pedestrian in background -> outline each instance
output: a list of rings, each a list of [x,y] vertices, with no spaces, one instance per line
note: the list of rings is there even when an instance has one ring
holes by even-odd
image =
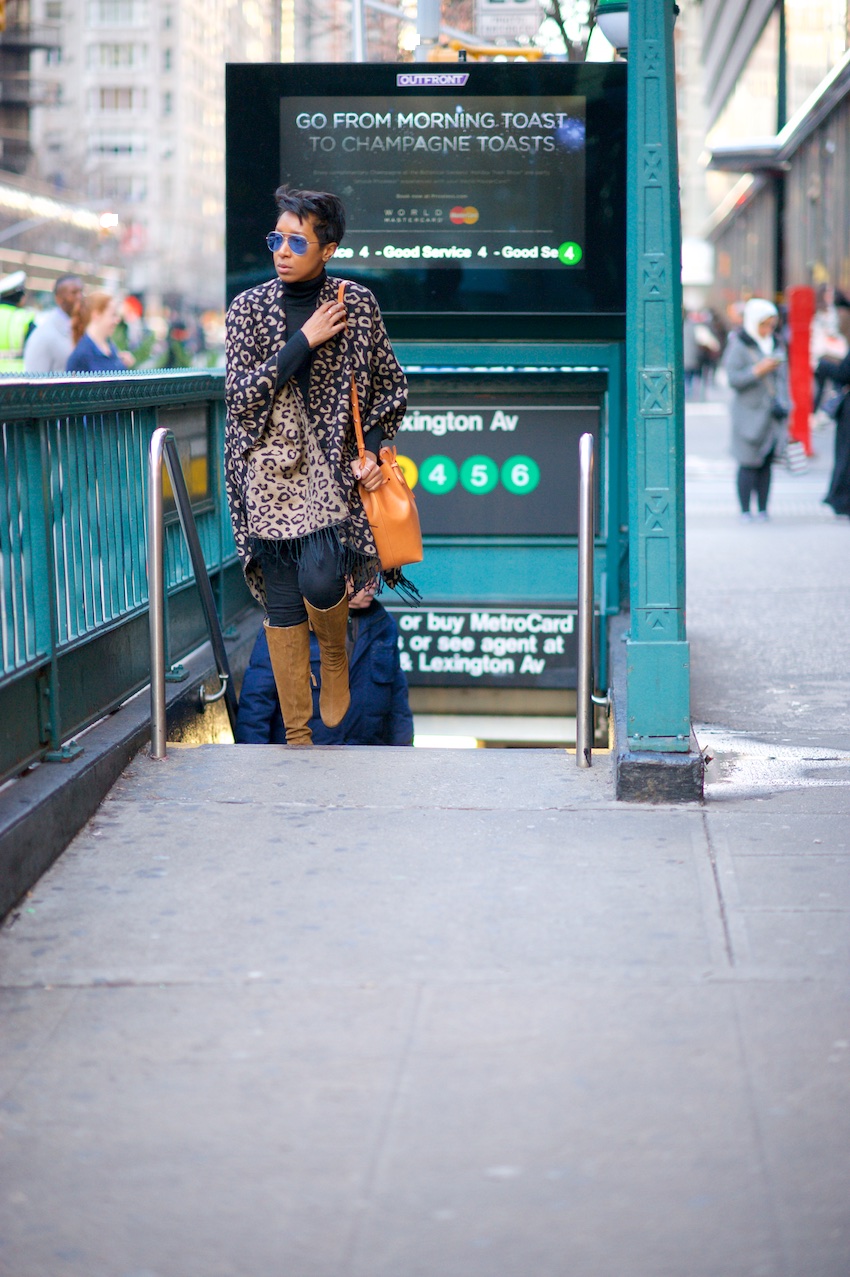
[[[700,367],[700,358],[696,335],[697,320],[692,312],[686,312],[683,321],[683,361],[685,394],[687,398],[691,398],[695,382],[699,375]]]
[[[766,520],[772,465],[785,446],[790,402],[785,351],[775,332],[779,319],[776,307],[766,299],[752,298],[745,304],[742,329],[730,336],[723,359],[723,364],[733,396],[731,407],[732,441],[731,451],[738,463],[737,487],[742,520],[752,520],[751,503],[755,492],[759,520]]]
[[[0,376],[24,372],[23,354],[26,340],[34,325],[37,312],[23,306],[26,290],[26,273],[22,269],[0,279]]]
[[[834,463],[828,493],[824,499],[825,503],[831,506],[837,515],[850,515],[850,350],[839,363],[834,363],[829,373],[830,380],[840,389],[840,397],[832,410],[835,421]],[[837,290],[834,301],[840,333],[850,342],[850,297]]]
[[[127,351],[119,352],[112,338],[120,317],[118,306],[110,294],[100,290],[79,298],[72,319],[72,337],[75,343],[67,364],[67,372],[101,372],[124,371],[133,360],[133,356]]]
[[[820,296],[820,304],[813,320],[811,338],[811,355],[814,383],[812,409],[812,424],[814,428],[822,428],[835,419],[835,412],[827,413],[822,405],[834,400],[837,384],[833,380],[833,374],[848,352],[848,342],[842,330],[841,312],[847,299],[844,294],[831,288],[824,288]]]
[[[701,385],[702,395],[704,399],[706,388],[713,383],[715,371],[722,353],[721,341],[713,328],[713,317],[710,311],[704,311],[698,314],[694,333],[698,357],[698,378]]]
[[[155,336],[145,321],[143,301],[137,296],[130,294],[124,298],[120,306],[120,319],[113,335],[113,339],[120,352],[125,349],[131,352],[135,362],[133,366],[145,365],[151,355],[155,340]]]
[[[375,598],[376,581],[353,594],[353,585],[349,580],[349,611],[346,640],[349,662],[350,706],[341,723],[331,729],[323,724],[318,710],[321,687],[320,651],[315,635],[309,636],[313,687],[313,714],[309,724],[314,744],[408,746],[413,744],[413,720],[409,705],[407,683],[400,664],[396,621]],[[286,744],[286,734],[269,653],[265,625],[259,632],[242,685],[235,738],[237,743]]]
[[[75,275],[62,275],[55,281],[53,292],[55,305],[36,320],[36,325],[27,339],[23,355],[24,372],[31,373],[65,372],[74,344],[71,333],[71,319],[76,305],[83,293],[83,283],[80,277]]]

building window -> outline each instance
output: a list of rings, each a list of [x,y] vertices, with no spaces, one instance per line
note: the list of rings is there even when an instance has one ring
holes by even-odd
[[[846,53],[850,42],[850,8],[845,0],[785,0],[787,64],[787,107],[789,119],[799,109]]]
[[[62,5],[61,0],[46,0],[45,9],[45,20],[49,22],[54,22],[61,21],[63,15],[62,10]]]
[[[102,43],[90,45],[88,49],[88,65],[93,68],[113,69],[118,68],[135,68],[147,66],[148,56],[148,46],[144,44],[128,43]]]
[[[166,48],[163,52],[163,71],[170,71],[172,68],[172,49]]]
[[[707,138],[708,147],[745,140],[755,137],[773,136],[776,132],[779,35],[779,23],[778,12],[774,12],[767,23],[761,36],[754,47],[733,91],[716,120]]]
[[[103,87],[91,91],[90,99],[93,109],[104,112],[119,111],[134,111],[145,110],[147,103],[147,93],[145,89],[126,87]]]
[[[147,0],[91,0],[89,8],[89,21],[91,26],[96,27],[142,26],[148,23],[148,9]]]
[[[145,135],[120,132],[101,132],[92,134],[89,140],[89,153],[107,156],[124,155],[140,155],[145,153],[147,149]]]
[[[167,116],[173,114],[173,96],[170,91],[166,91],[163,95],[162,100],[162,113]]]
[[[90,180],[88,192],[90,198],[115,203],[143,202],[147,194],[145,179],[137,175],[114,173],[97,173]]]

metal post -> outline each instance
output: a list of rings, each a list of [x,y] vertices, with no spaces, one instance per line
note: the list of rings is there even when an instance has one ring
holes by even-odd
[[[364,0],[351,0],[352,44],[352,62],[361,63],[366,62],[366,36]]]
[[[223,697],[234,734],[236,729],[237,705],[217,609],[197,530],[174,436],[168,432],[164,448],[164,457],[170,478],[182,530],[188,548],[215,661],[222,687],[219,693],[202,695],[202,703],[209,704]]]
[[[592,759],[593,721],[592,687],[593,673],[592,652],[593,648],[594,568],[594,442],[592,434],[584,433],[579,440],[579,515],[578,538],[578,640],[576,730],[576,763],[579,768],[590,768]]]
[[[48,422],[42,421],[39,427],[39,438],[41,465],[42,503],[46,589],[49,622],[50,664],[39,681],[40,693],[41,737],[43,742],[46,728],[50,748],[44,755],[44,761],[53,762],[70,761],[82,752],[82,747],[75,742],[62,743],[61,705],[58,654],[59,637],[58,614],[59,605],[54,537],[54,518],[53,471],[48,436]]]
[[[148,564],[151,673],[150,691],[151,703],[151,759],[163,759],[166,755],[166,721],[164,600],[164,543],[162,465],[165,443],[169,432],[166,427],[159,427],[153,433],[150,446],[148,509]]]
[[[166,758],[165,631],[164,543],[162,472],[163,460],[167,465],[182,530],[189,552],[221,685],[220,691],[214,695],[202,694],[201,705],[224,699],[231,727],[235,735],[237,704],[216,606],[173,434],[165,427],[158,427],[151,437],[148,509],[148,563],[151,670],[151,759]]]
[[[418,0],[417,11],[417,21],[418,43],[414,53],[414,62],[428,62],[430,51],[436,47],[439,40],[441,8],[440,0]]]
[[[684,418],[680,228],[677,168],[673,27],[675,16],[674,0],[644,0],[631,6],[629,29],[628,106],[627,345],[627,414],[629,437],[629,550],[631,589],[631,621],[627,652],[626,699],[629,749],[688,753],[690,734],[689,651],[685,628]]]

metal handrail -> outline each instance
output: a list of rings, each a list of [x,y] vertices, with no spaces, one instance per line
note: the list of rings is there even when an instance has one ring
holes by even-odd
[[[594,599],[593,561],[594,549],[594,442],[592,434],[586,432],[579,439],[579,515],[578,538],[578,647],[577,670],[576,743],[576,763],[579,768],[590,768],[592,763],[593,715],[592,681],[593,677],[593,621]]]
[[[237,705],[220,623],[173,433],[165,427],[158,427],[151,436],[148,505],[148,562],[151,669],[151,759],[166,758],[165,636],[164,615],[164,534],[162,464],[166,464],[182,529],[189,551],[221,684],[220,692],[205,698],[207,703],[224,697],[231,727],[235,734]]]

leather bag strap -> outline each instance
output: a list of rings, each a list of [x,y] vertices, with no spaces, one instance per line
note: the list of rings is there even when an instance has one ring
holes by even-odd
[[[350,388],[353,419],[358,448],[358,454],[361,465],[365,457],[365,444],[362,426],[358,393],[353,370],[350,375]],[[338,290],[338,304],[344,304],[345,281],[341,281]]]

